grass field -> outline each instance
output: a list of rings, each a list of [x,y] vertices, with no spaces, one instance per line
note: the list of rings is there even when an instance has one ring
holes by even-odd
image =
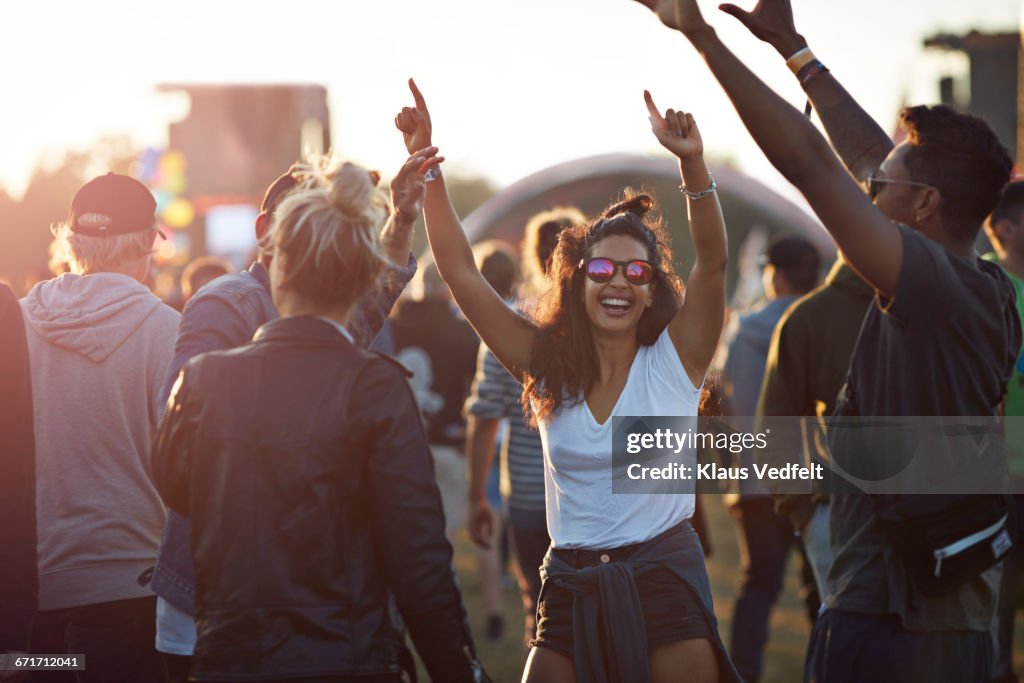
[[[485,642],[482,636],[485,617],[481,603],[472,546],[464,536],[459,540],[456,566],[479,652],[486,669],[496,683],[517,683],[520,679],[525,658],[520,646],[521,610],[518,592],[511,587],[503,593],[506,618],[506,633],[504,639],[496,644]],[[766,652],[762,683],[794,683],[802,680],[803,661],[810,628],[799,601],[796,562],[791,560],[783,595],[772,615],[770,639]],[[707,562],[722,639],[728,644],[730,621],[739,573],[739,555],[734,524],[725,509],[720,496],[707,495],[702,498],[712,536],[713,553]],[[1018,611],[1014,656],[1017,672],[1024,671],[1024,620]],[[428,680],[422,672],[420,680]]]

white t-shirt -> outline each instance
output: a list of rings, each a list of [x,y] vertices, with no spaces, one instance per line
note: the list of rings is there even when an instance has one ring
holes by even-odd
[[[612,493],[612,462],[613,416],[647,416],[651,417],[696,416],[702,387],[694,387],[681,362],[666,328],[653,345],[640,347],[630,369],[626,383],[618,400],[604,424],[598,424],[584,400],[573,406],[563,405],[557,413],[540,422],[539,427],[544,449],[546,508],[549,533],[555,548],[607,549],[649,540],[693,515],[695,504],[694,494],[638,493]]]

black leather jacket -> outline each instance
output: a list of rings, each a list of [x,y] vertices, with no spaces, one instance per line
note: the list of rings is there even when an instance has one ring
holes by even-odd
[[[153,471],[155,484],[168,506],[192,519],[192,549],[196,570],[198,639],[191,670],[199,680],[230,680],[247,678],[385,674],[397,672],[405,634],[388,606],[392,597],[434,682],[482,681],[452,570],[452,550],[445,537],[442,507],[419,411],[399,364],[355,347],[330,323],[312,316],[278,319],[261,327],[252,343],[229,351],[209,353],[192,360],[182,372],[155,440]]]

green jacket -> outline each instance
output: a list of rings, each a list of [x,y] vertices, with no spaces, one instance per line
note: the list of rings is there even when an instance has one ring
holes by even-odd
[[[876,293],[843,261],[838,258],[821,286],[796,301],[782,317],[773,334],[757,409],[757,416],[816,416],[824,418],[831,414],[838,394],[846,379],[850,361],[865,314]],[[816,500],[811,494],[779,494],[774,497],[778,512],[789,515],[796,529],[800,529],[811,517]],[[822,460],[822,454],[810,453],[814,460]],[[824,429],[824,419],[818,421]]]
[[[1007,387],[1007,392],[1004,398],[1004,415],[1011,419],[1006,420],[1006,439],[1009,470],[1016,483],[1024,478],[1024,371],[1024,354],[1019,354],[1017,362]],[[1004,271],[1014,287],[1018,314],[1024,325],[1024,280],[1004,268]],[[982,256],[987,260],[999,263],[998,257],[994,252]]]

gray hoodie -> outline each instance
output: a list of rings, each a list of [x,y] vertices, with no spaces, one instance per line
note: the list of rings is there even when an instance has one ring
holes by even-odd
[[[138,585],[137,576],[154,563],[166,512],[150,478],[150,439],[160,413],[156,399],[171,360],[179,315],[133,278],[117,273],[100,273],[83,276],[68,274],[39,284],[22,300],[34,392],[33,400],[37,459],[37,513],[40,610],[50,610],[153,595],[149,590]]]

